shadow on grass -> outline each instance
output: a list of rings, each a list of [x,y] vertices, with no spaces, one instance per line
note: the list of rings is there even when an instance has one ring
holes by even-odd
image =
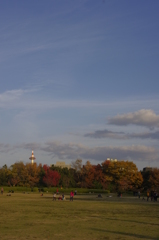
[[[143,222],[131,220],[124,219],[126,220],[115,218],[105,218],[104,216],[104,219],[118,221],[128,222],[140,224],[144,224],[145,226],[145,224],[155,226],[159,226],[159,224],[147,222]]]
[[[76,201],[88,201],[93,202],[97,201],[102,202],[112,202],[121,203],[125,203],[125,202],[130,204],[134,203],[134,204],[138,203],[136,204],[143,204],[143,203],[152,205],[153,206],[155,205],[151,202],[144,201],[146,202],[139,201],[141,202],[137,201],[136,203],[136,199],[132,198],[134,199],[120,198],[114,198],[104,197],[100,198],[94,195],[95,196],[88,196],[84,197],[78,196],[80,197],[76,196],[75,196],[73,200]],[[51,199],[54,197],[52,196],[47,196],[47,194],[42,195],[44,196],[39,196],[42,198],[47,199]],[[66,200],[70,200],[70,199],[69,195],[65,195],[66,199]],[[57,194],[57,200],[60,195],[58,196]]]
[[[157,238],[153,238],[151,237],[138,234],[121,232],[117,231],[104,230],[102,229],[91,228],[91,230],[99,231],[100,232],[111,233],[121,235],[127,236],[134,237],[142,239],[157,240],[159,239]]]

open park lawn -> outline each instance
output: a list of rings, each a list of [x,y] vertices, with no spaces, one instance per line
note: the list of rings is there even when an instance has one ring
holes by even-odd
[[[9,240],[16,239],[20,240],[29,239],[60,239],[65,240],[69,239],[82,240],[89,239],[93,240],[112,239],[159,239],[159,203],[143,201],[134,197],[120,198],[115,197],[109,198],[107,196],[103,196],[103,198],[99,199],[94,195],[75,196],[74,201],[70,203],[68,195],[67,201],[52,201],[52,195],[48,193],[43,195],[31,193],[30,194],[14,193],[10,197],[5,193],[0,196],[0,240]]]

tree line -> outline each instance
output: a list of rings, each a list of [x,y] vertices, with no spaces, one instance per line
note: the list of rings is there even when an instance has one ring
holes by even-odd
[[[74,187],[79,188],[102,189],[108,190],[112,192],[118,191],[122,192],[127,191],[150,190],[155,190],[159,191],[159,169],[153,169],[150,171],[144,173],[139,171],[136,166],[133,162],[124,161],[112,162],[107,160],[101,163],[102,164],[93,165],[88,161],[83,165],[81,159],[78,159],[72,163],[71,169],[58,167],[54,165],[49,166],[35,163],[33,164],[29,163],[17,162],[9,167],[6,165],[0,168],[0,186],[11,186],[38,187],[40,188],[45,187],[58,187],[69,188]]]

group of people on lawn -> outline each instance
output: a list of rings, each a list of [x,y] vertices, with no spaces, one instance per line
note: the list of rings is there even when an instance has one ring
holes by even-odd
[[[156,201],[157,201],[158,195],[156,191],[151,191],[151,195],[149,192],[148,190],[146,196],[147,196],[147,200],[148,202],[150,197],[152,202],[153,200]],[[138,193],[138,197],[140,198],[140,190]],[[145,200],[145,197],[144,194],[142,200]]]
[[[55,199],[62,200],[66,200],[65,195],[64,197],[64,192],[63,194],[58,196],[57,198],[58,193],[59,195],[58,188],[56,192],[56,193],[53,194],[53,201],[57,200]],[[70,201],[73,201],[74,193],[73,189],[70,194]]]

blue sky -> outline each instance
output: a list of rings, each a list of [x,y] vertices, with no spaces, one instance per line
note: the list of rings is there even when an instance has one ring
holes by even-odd
[[[159,2],[143,0],[139,1],[91,0],[48,0],[20,1],[2,0],[0,10],[0,126],[0,163],[2,167],[5,163],[9,166],[17,161],[28,162],[33,148],[37,163],[52,164],[58,161],[64,161],[70,163],[78,158],[82,159],[84,164],[88,159],[92,164],[100,163],[107,158],[116,158],[120,160],[134,161],[139,169],[149,165],[153,167],[159,167],[159,82],[158,78],[159,74]]]

